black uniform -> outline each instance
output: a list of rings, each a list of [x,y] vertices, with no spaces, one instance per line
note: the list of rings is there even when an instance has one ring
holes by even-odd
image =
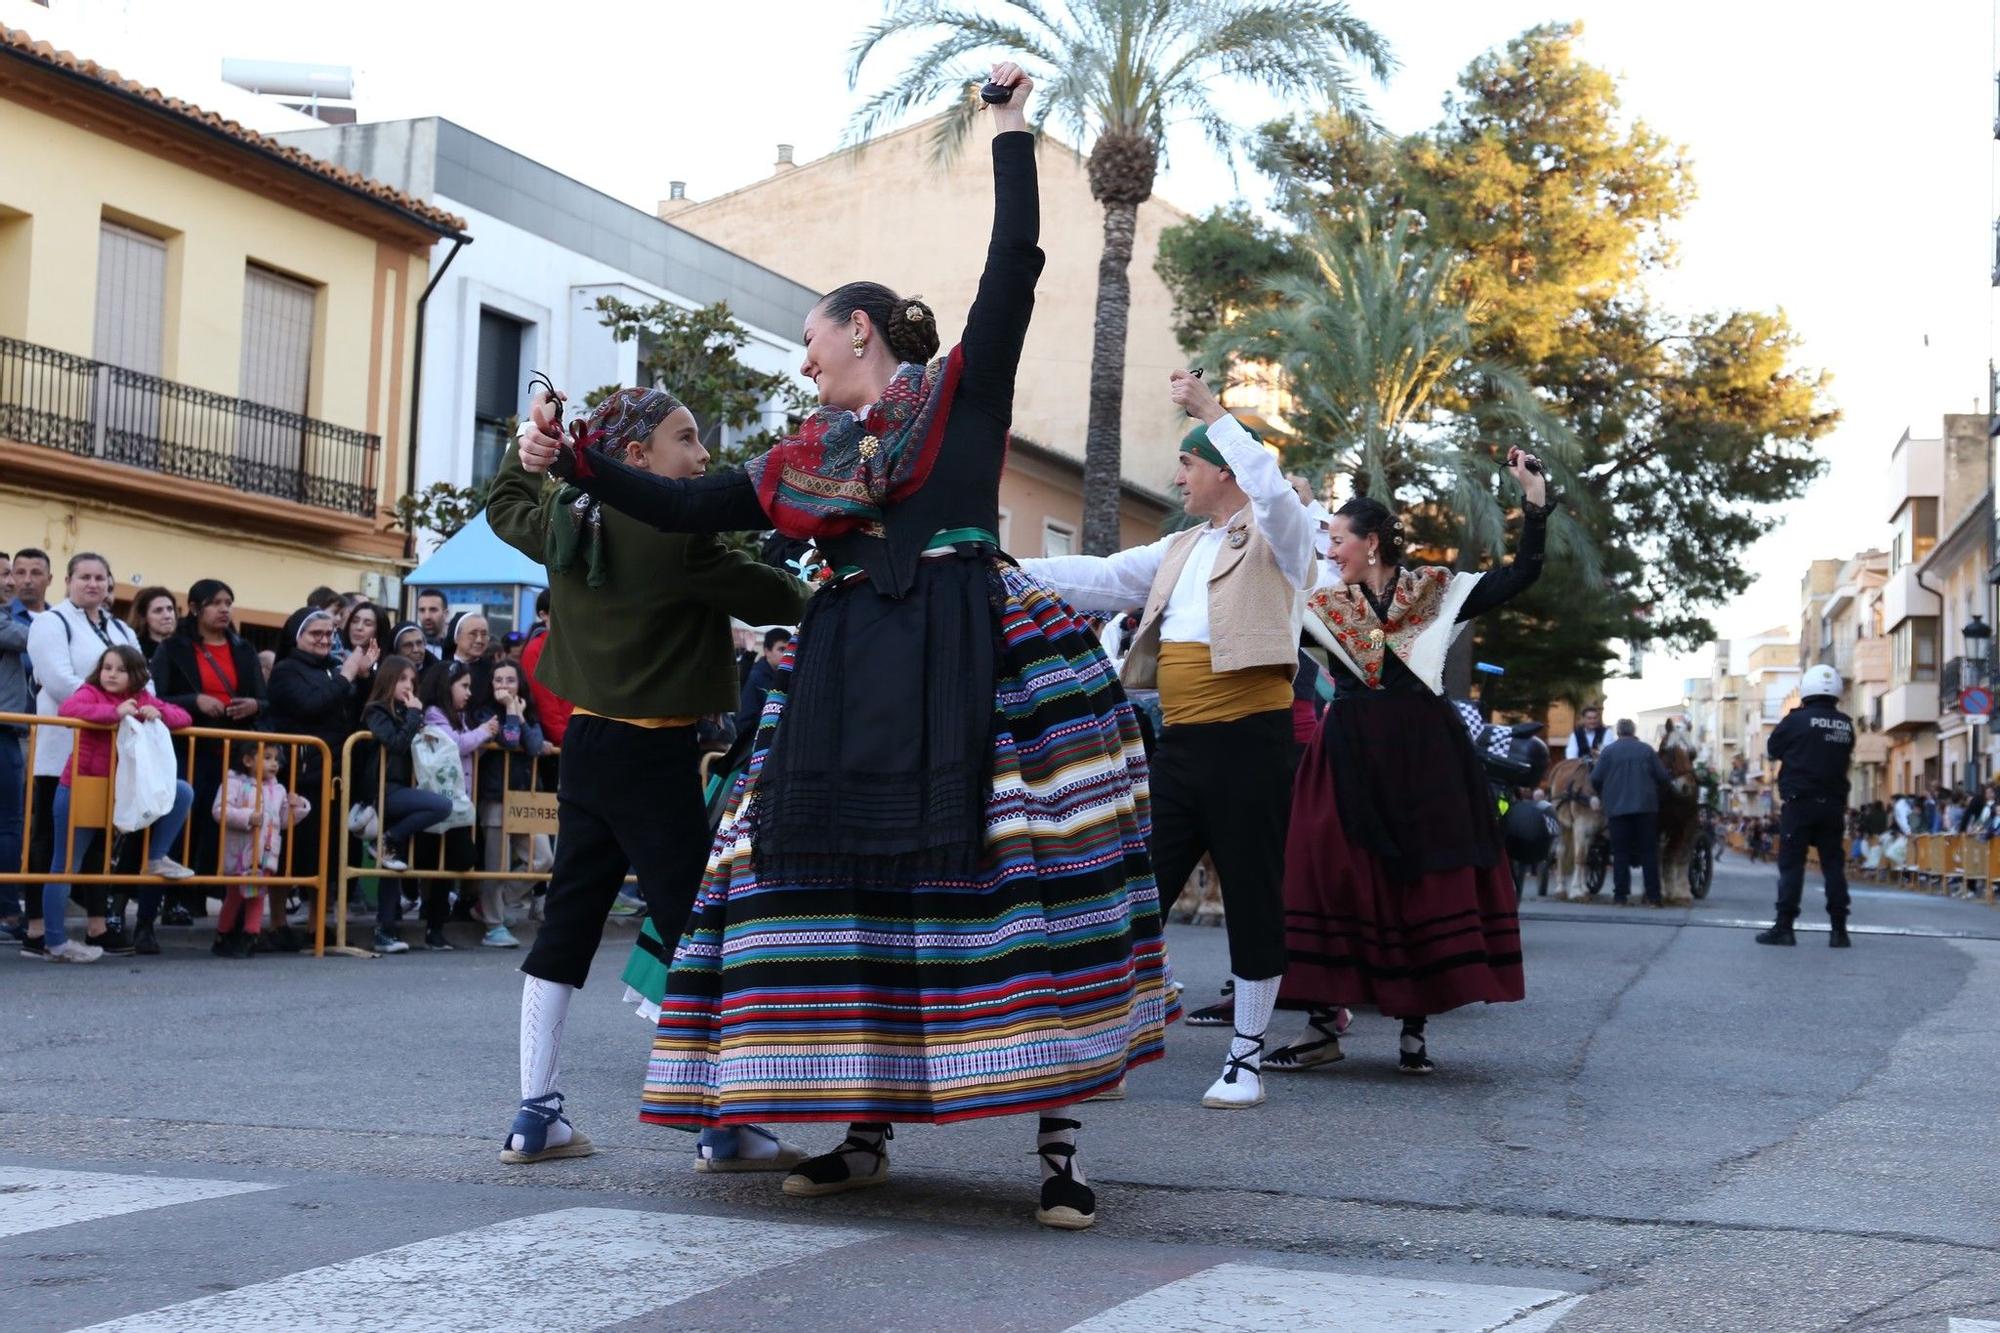
[[[1847,774],[1856,740],[1853,721],[1839,711],[1830,695],[1807,698],[1775,727],[1767,746],[1768,757],[1782,764],[1778,788],[1784,803],[1780,818],[1778,924],[1787,926],[1800,912],[1807,848],[1818,849],[1829,917],[1837,926],[1845,922],[1850,906],[1845,870],[1845,819],[1849,782]]]

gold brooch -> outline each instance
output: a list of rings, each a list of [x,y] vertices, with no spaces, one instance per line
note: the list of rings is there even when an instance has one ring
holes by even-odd
[[[873,458],[879,450],[879,441],[876,436],[870,435],[864,437],[859,446],[859,452],[862,459],[868,460]]]
[[[1372,628],[1369,632],[1369,638],[1372,643],[1379,644],[1383,642],[1386,638],[1385,631],[1378,627]]]

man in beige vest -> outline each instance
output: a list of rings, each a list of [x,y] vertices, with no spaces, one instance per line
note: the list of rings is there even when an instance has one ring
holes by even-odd
[[[1124,658],[1121,677],[1127,688],[1157,688],[1166,724],[1152,758],[1152,857],[1165,911],[1171,907],[1203,854],[1212,855],[1221,882],[1234,986],[1235,1035],[1223,1073],[1203,1097],[1204,1106],[1234,1110],[1263,1102],[1260,1052],[1287,961],[1282,914],[1283,858],[1295,765],[1291,705],[1303,593],[1314,584],[1314,523],[1270,452],[1225,411],[1201,379],[1179,370],[1171,376],[1171,397],[1200,423],[1183,441],[1175,482],[1188,515],[1206,522],[1154,543],[1106,557],[1057,557],[1022,562],[1080,610],[1112,612],[1143,605],[1143,616]]]

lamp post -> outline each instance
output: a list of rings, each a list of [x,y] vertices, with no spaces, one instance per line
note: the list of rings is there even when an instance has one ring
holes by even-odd
[[[1966,658],[1970,666],[1968,684],[1988,686],[1988,645],[1994,632],[1976,612],[1962,630]],[[1983,787],[1985,776],[1981,763],[1980,721],[1970,718],[1971,732],[1969,739],[1970,755],[1970,771],[1975,775],[1974,780]]]

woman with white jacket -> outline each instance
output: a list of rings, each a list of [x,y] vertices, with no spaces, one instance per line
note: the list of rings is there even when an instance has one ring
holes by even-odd
[[[113,576],[108,560],[94,552],[79,552],[67,562],[65,598],[35,617],[28,636],[28,653],[38,685],[37,713],[54,718],[60,707],[93,673],[107,648],[120,643],[137,648],[136,633],[112,613]],[[47,874],[55,844],[53,821],[57,788],[74,746],[68,728],[49,726],[36,728],[33,775],[34,804],[30,870]],[[112,955],[131,954],[134,948],[121,930],[107,931],[105,913],[107,894],[103,886],[78,886],[74,896],[89,914],[87,943]],[[30,904],[30,917],[38,915],[38,906]]]

